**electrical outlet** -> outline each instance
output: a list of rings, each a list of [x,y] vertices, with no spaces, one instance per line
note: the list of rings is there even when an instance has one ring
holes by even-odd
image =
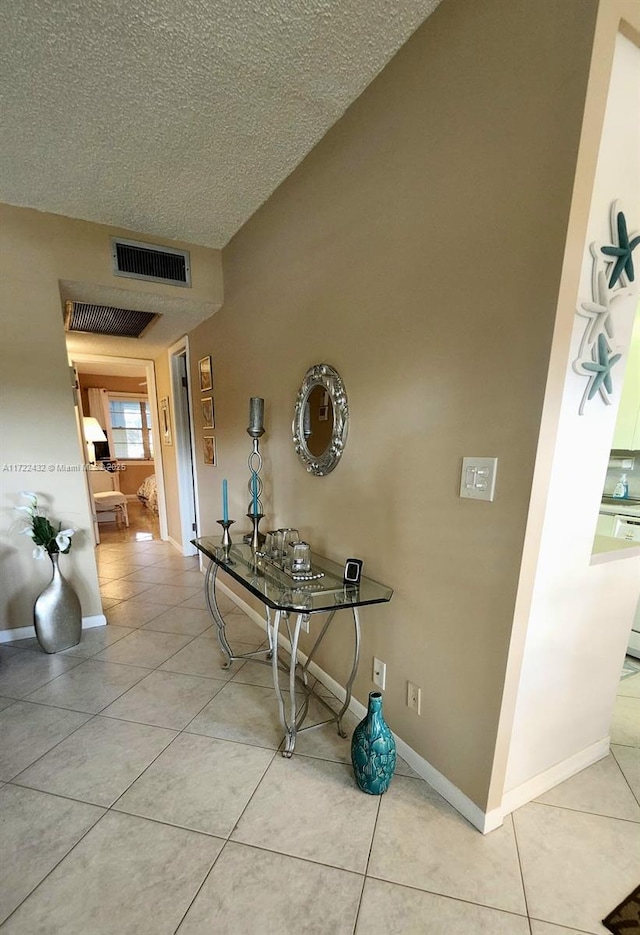
[[[386,676],[386,664],[374,656],[373,663],[373,673],[372,677],[373,681],[381,690],[385,690]]]
[[[421,714],[421,688],[410,681],[407,681],[407,706],[419,715]]]

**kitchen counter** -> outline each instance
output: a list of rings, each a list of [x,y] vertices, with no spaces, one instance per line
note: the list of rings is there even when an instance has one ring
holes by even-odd
[[[596,535],[594,541],[592,552],[591,564],[597,564],[625,558],[640,557],[640,543],[607,536]]]
[[[608,498],[603,499],[600,508],[600,513],[604,513],[610,515],[625,515],[640,518],[640,501],[633,499],[620,498],[620,499],[606,497]]]

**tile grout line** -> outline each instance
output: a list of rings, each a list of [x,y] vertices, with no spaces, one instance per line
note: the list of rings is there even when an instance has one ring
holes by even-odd
[[[608,821],[618,821],[625,822],[632,825],[636,825],[640,823],[640,816],[636,819],[625,818],[613,815],[607,815],[582,809],[569,807],[570,806],[541,802],[534,800],[526,804],[551,808],[574,813],[586,815],[596,818],[601,818]]]
[[[177,730],[176,734],[166,746],[129,785],[118,797],[110,807],[111,808],[116,805],[119,800],[126,794],[134,783],[138,781],[156,761],[182,734],[186,734],[188,736],[209,736],[207,735],[200,735],[187,730],[190,725],[218,694],[222,691],[229,680],[226,680],[214,695],[206,701],[191,719],[190,718],[183,727],[178,729],[174,728],[163,728],[161,729]],[[160,669],[159,666],[164,665],[168,660],[163,661],[165,662],[159,664],[153,671],[166,671]],[[141,723],[143,722],[129,721],[129,723]],[[116,720],[121,720],[125,721],[127,719],[121,718],[122,719],[114,718]],[[157,725],[144,725],[147,726],[157,727]],[[211,739],[223,739],[221,738],[208,738]],[[176,675],[181,673],[172,673]],[[104,715],[108,717],[110,715]]]
[[[621,773],[625,782],[630,790],[634,798],[640,807],[640,796],[635,792],[630,783],[622,767],[617,758],[614,749],[613,751],[610,746],[610,751],[614,761]]]
[[[44,753],[39,756],[13,776],[10,780],[5,780],[6,782],[11,783],[24,771],[37,763],[45,756],[57,748],[62,743],[91,721],[98,715],[93,714],[89,714],[86,721],[79,725],[63,738],[56,743]],[[87,714],[87,712],[71,712],[77,714]],[[51,707],[50,705],[40,704],[41,707]],[[68,709],[55,709],[58,710],[70,710]]]
[[[71,847],[50,869],[38,882],[2,922],[0,922],[0,929],[2,929],[6,923],[36,891],[84,839],[99,823],[107,814],[107,810],[103,810],[103,814],[100,815]],[[95,808],[100,806],[94,806],[89,803],[82,803]],[[42,793],[49,795],[56,795],[52,793]],[[58,796],[61,798],[67,798],[63,796]]]
[[[227,838],[213,862],[204,876],[203,880],[197,888],[192,898],[189,902],[178,924],[174,930],[172,935],[177,935],[187,915],[191,909],[210,876],[213,870],[226,848],[228,842]]]
[[[138,680],[118,694],[114,699],[106,704],[103,708],[96,712],[84,711],[74,708],[67,707],[53,702],[46,702],[38,701],[28,696],[21,700],[26,702],[54,708],[58,710],[69,710],[78,713],[90,714],[94,716],[101,713],[107,707],[145,678],[148,676],[146,674],[141,676]],[[103,660],[94,660],[90,657],[85,659],[77,666],[72,670],[68,670],[70,672],[80,668],[84,662],[94,661],[100,664],[111,665],[125,665],[121,663],[108,663]],[[69,673],[61,673],[63,674],[52,681],[54,681]],[[42,688],[53,683],[46,683]],[[41,689],[34,690],[33,695]],[[136,668],[144,668],[141,665]],[[135,667],[130,665],[128,668]]]
[[[260,786],[268,770],[278,754],[278,750],[276,750],[266,766],[256,786],[237,819],[230,830],[220,851],[198,889],[186,909],[178,925],[174,931],[174,935],[178,935],[177,934],[191,908],[205,884],[217,862],[221,857],[227,846],[244,813],[252,800],[257,790]]]
[[[529,921],[529,916],[525,913],[499,907],[493,904],[477,902],[460,895],[453,895],[430,889],[424,889],[409,883],[403,883],[393,879],[389,879],[368,874],[366,879],[387,884],[391,886],[406,889],[416,893],[420,893],[438,897],[442,899],[450,900],[455,903],[459,903],[512,916],[520,920],[524,919]],[[538,921],[547,921],[545,920],[535,920]],[[558,924],[556,923],[546,923],[549,924]]]
[[[513,813],[510,816],[513,831],[514,841],[520,874],[525,910],[526,916],[531,934],[532,932],[532,928],[528,905],[527,894],[522,863],[515,821]]]
[[[548,921],[544,919],[540,919],[536,917],[531,917],[531,921],[541,922],[548,926],[554,926],[566,929],[569,933],[575,933],[575,935],[593,935],[593,933],[590,933],[582,929],[576,929],[571,926],[568,926],[565,924],[558,926],[558,923],[553,923]],[[603,935],[607,935],[606,934],[603,929]]]
[[[375,838],[376,831],[382,805],[382,796],[380,796],[377,804],[376,815],[366,862],[363,877],[361,889],[354,920],[352,931],[353,935],[355,935],[361,910],[363,897],[368,875],[368,871]]]

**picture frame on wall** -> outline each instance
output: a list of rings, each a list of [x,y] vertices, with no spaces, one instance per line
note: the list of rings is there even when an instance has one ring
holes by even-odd
[[[165,445],[172,445],[172,437],[170,416],[169,403],[169,397],[163,397],[160,402],[160,421],[162,440]]]
[[[198,361],[200,389],[202,393],[213,389],[212,371],[211,356],[206,356]]]
[[[203,445],[204,463],[208,465],[216,465],[216,451],[215,438],[212,436],[203,436]]]
[[[213,397],[204,397],[201,401],[203,425],[203,429],[214,429],[215,425],[214,402]]]

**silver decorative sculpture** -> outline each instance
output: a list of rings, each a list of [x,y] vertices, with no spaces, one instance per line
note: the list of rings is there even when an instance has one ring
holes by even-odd
[[[76,645],[80,642],[82,627],[81,605],[75,591],[59,570],[59,552],[49,554],[52,564],[52,579],[36,600],[34,607],[34,623],[38,642],[46,653],[56,653]]]

